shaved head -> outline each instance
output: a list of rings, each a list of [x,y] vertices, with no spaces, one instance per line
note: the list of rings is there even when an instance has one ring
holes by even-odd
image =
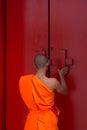
[[[39,54],[37,55],[36,55],[34,59],[34,63],[37,69],[43,68],[46,64],[48,62],[48,58],[44,55],[43,54]]]

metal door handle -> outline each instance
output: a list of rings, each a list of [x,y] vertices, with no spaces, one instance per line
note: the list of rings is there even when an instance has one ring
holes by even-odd
[[[59,49],[59,53],[63,56],[59,56],[63,59],[61,59],[63,63],[63,66],[69,66],[67,67],[73,66],[74,62],[73,58],[71,58],[69,57],[67,52],[69,51],[66,49],[61,49],[60,51]],[[61,67],[60,63],[57,64],[52,58],[51,60],[51,64],[52,66]],[[59,59],[60,59],[60,58],[59,57]]]

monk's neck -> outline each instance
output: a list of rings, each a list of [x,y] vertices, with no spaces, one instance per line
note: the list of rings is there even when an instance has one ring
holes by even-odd
[[[37,70],[37,71],[36,75],[40,77],[46,76],[46,70],[42,69],[41,69]]]

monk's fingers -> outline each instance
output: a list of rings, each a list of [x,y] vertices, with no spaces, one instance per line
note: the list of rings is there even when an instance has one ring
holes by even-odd
[[[68,67],[64,67],[61,69],[61,73],[64,75],[68,73],[69,68]]]
[[[69,69],[68,67],[64,67],[63,70],[64,75],[68,73]]]

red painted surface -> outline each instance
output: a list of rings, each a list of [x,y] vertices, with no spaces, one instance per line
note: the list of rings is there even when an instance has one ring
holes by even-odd
[[[60,53],[61,53],[62,66],[63,64],[64,56],[61,51],[61,49],[65,50],[66,48],[68,53],[68,58],[73,58],[74,60],[74,65],[71,67],[69,75],[66,78],[69,90],[69,95],[65,97],[65,96],[56,95],[57,99],[56,100],[57,107],[58,105],[61,110],[61,114],[59,118],[59,124],[60,130],[86,130],[87,128],[87,105],[86,101],[87,97],[87,62],[86,58],[87,54],[87,9],[86,4],[87,6],[87,1],[83,0],[83,1],[74,0],[72,1],[66,0],[68,1],[63,0],[61,1],[51,0],[51,45],[53,48],[53,50],[51,52],[51,58],[55,60],[57,64],[61,64],[60,62],[61,62],[59,58]],[[54,71],[56,71],[56,69],[53,65],[51,68],[51,74],[56,76],[57,74],[55,73],[54,75]]]
[[[3,114],[4,116],[3,107],[3,102],[4,92],[3,94],[4,90],[3,91],[4,83],[4,71],[3,73],[4,65],[4,55],[3,57],[4,53],[4,45],[3,47],[4,41],[4,23],[3,25],[4,21],[4,14],[3,10],[4,6],[3,8],[4,4],[3,6],[3,0],[0,0],[0,130],[4,129],[3,128]]]
[[[14,1],[8,0],[7,3],[7,76],[6,74],[7,80],[6,84],[7,90],[7,95],[6,100],[7,98],[6,117],[6,130],[23,130],[24,117],[25,113],[26,113],[24,104],[23,103],[19,94],[18,83],[20,75],[22,75],[24,70],[24,50],[23,52],[24,44],[24,15],[23,17],[24,9],[24,2],[20,0],[17,1],[13,0]]]
[[[64,50],[67,49],[68,53],[68,58],[74,58],[74,64],[71,68],[69,75],[66,78],[69,90],[69,95],[65,97],[57,94],[56,102],[57,106],[61,109],[61,114],[59,118],[59,124],[60,130],[87,130],[87,105],[86,101],[87,95],[86,93],[87,89],[86,85],[87,85],[86,79],[87,75],[87,67],[86,69],[87,63],[86,59],[87,51],[87,14],[87,10],[86,6],[87,4],[86,0],[82,1],[75,0],[71,1],[63,1],[51,0],[51,47],[53,48],[51,51],[51,58],[58,64],[64,65],[65,54]],[[23,74],[31,73],[36,72],[33,65],[33,56],[44,48],[47,50],[48,38],[48,29],[47,23],[48,17],[48,12],[47,14],[48,9],[47,0],[36,0],[38,1],[32,0],[7,0],[7,83],[7,121],[6,130],[23,130],[24,125],[26,117],[28,111],[23,102],[20,96],[18,87],[18,83],[19,77]],[[0,51],[0,60],[3,61],[2,48],[2,38],[0,34],[0,42],[1,46]],[[51,74],[56,76],[56,67],[51,66]],[[3,72],[3,65],[0,65],[1,73],[0,78]],[[2,94],[0,89],[0,105],[2,101]],[[1,79],[0,79],[0,87],[3,83]],[[0,28],[2,27],[2,23],[0,23]],[[1,108],[0,113],[1,113],[2,109]],[[1,9],[0,12],[1,14]]]
[[[7,126],[6,124],[7,129],[5,130],[23,130],[27,113],[28,111],[21,98],[19,91],[18,81],[20,76],[24,74],[34,73],[35,71],[35,69],[33,63],[33,58],[35,54],[39,53],[39,51],[42,51],[42,47],[43,48],[47,49],[47,45],[48,41],[47,36],[48,31],[47,30],[47,0],[42,0],[38,1],[32,0],[7,0],[7,119]]]

